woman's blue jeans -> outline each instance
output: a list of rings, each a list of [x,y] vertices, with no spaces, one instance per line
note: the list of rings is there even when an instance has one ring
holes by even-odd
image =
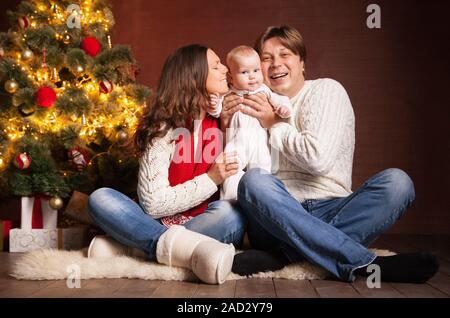
[[[281,250],[292,261],[297,261],[305,258],[327,270],[338,278],[345,281],[354,281],[354,269],[368,265],[376,258],[375,254],[368,250],[367,246],[390,227],[400,217],[416,197],[412,181],[406,173],[398,169],[388,169],[375,175],[348,197],[320,200],[307,200],[301,203],[291,196],[282,182],[274,176],[257,168],[246,172],[239,183],[238,192],[238,201],[248,220],[248,233],[250,242],[254,248],[270,250]]]
[[[164,225],[144,212],[142,208],[135,202],[123,194],[115,190],[108,188],[100,188],[92,193],[89,198],[89,211],[92,218],[99,227],[116,240],[125,245],[142,250],[148,255],[150,260],[156,261],[156,246],[159,238],[167,229]],[[226,201],[214,201],[209,204],[207,210],[203,213],[195,217],[183,225],[188,229],[211,237],[225,243],[232,243],[236,246],[240,245],[242,241],[246,226],[246,222],[237,204]]]

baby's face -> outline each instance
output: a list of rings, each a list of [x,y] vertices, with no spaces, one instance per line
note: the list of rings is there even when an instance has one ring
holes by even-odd
[[[252,55],[240,56],[234,58],[230,65],[231,82],[234,87],[239,90],[253,91],[260,87],[263,82],[263,77],[261,69],[260,60],[259,56],[256,54]]]

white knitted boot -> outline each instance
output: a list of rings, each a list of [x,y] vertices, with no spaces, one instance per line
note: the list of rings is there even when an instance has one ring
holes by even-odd
[[[138,249],[129,247],[122,244],[110,237],[102,235],[98,235],[93,238],[88,249],[88,258],[101,258],[119,256],[123,255],[128,256],[144,258],[147,258],[146,254],[142,251]]]
[[[158,240],[156,253],[158,262],[166,264],[170,266],[176,266],[191,269],[198,278],[204,282],[212,284],[222,284],[231,271],[235,250],[233,244],[224,244],[210,237],[188,230],[182,226],[175,225],[169,228]]]

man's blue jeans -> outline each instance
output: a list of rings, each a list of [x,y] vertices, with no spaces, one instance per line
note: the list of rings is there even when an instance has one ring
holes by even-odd
[[[398,169],[388,169],[375,175],[348,197],[320,200],[307,200],[301,203],[291,196],[282,182],[272,175],[257,168],[249,170],[241,179],[238,189],[238,200],[243,212],[248,217],[248,233],[250,242],[254,248],[269,250],[281,250],[292,261],[306,259],[324,268],[341,280],[354,281],[354,270],[369,264],[376,258],[375,254],[368,250],[367,246],[392,225],[400,217],[415,198],[413,182],[406,173]]]
[[[97,225],[101,227],[104,231],[116,240],[125,245],[143,250],[148,255],[150,260],[156,261],[156,246],[159,238],[167,229],[165,226],[144,212],[142,208],[135,202],[123,194],[115,190],[108,188],[102,188],[93,192],[89,198],[89,211],[91,216]],[[209,204],[207,210],[203,213],[195,217],[183,225],[188,229],[211,237],[225,243],[232,243],[236,246],[240,246],[245,231],[246,223],[245,218],[240,211],[236,203],[231,203],[227,201],[214,201]]]

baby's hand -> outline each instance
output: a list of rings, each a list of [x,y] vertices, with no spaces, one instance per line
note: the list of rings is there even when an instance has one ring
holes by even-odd
[[[216,106],[219,102],[220,98],[219,94],[210,94],[210,106]]]
[[[291,116],[291,113],[289,108],[287,107],[282,106],[274,108],[275,113],[276,113],[282,118],[287,118]]]
[[[220,115],[220,111],[219,113],[217,107],[219,105],[220,101],[220,95],[218,94],[212,94],[208,95],[210,96],[209,104],[207,107],[206,111],[210,114],[215,117],[217,117]]]

